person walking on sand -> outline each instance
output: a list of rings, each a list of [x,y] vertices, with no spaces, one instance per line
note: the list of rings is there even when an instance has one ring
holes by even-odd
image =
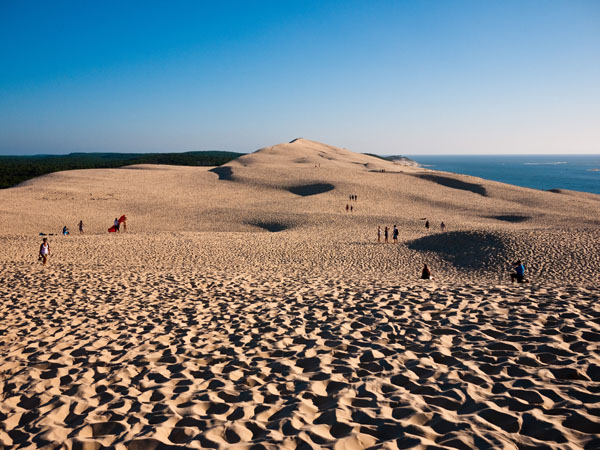
[[[78,225],[78,227],[80,234],[83,234],[84,232],[84,226],[82,221],[81,219]]]
[[[113,225],[117,233],[118,232],[119,232],[120,225],[119,222],[117,218],[114,219],[114,223]]]
[[[379,243],[381,240],[381,228],[382,227],[378,226],[377,233],[377,242]]]
[[[426,230],[429,230],[430,226],[428,219],[427,221],[426,219],[425,226]]]
[[[384,242],[387,243],[388,241],[388,239],[389,231],[387,226],[385,226],[384,231]]]
[[[430,270],[429,269],[426,263],[424,266],[422,270],[421,279],[423,279],[427,280],[432,279]]]
[[[346,212],[350,211],[349,210],[349,206],[350,205],[346,204]]]
[[[442,232],[445,232],[446,226],[444,222],[441,222],[440,227]]]
[[[394,243],[397,243],[398,241],[398,236],[399,232],[397,227],[398,226],[394,225],[392,234]]]
[[[45,265],[47,264],[47,259],[49,255],[50,251],[49,245],[48,243],[48,239],[44,237],[43,240],[42,244],[40,245],[39,254],[39,260],[42,261],[42,264]]]

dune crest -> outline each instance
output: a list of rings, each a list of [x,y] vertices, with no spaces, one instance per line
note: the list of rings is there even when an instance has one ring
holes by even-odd
[[[219,167],[136,166],[123,169],[83,170],[54,173],[0,193],[0,447],[29,449],[258,448],[507,448],[591,449],[600,447],[600,346],[598,272],[600,265],[600,195],[545,192],[402,165],[302,138],[292,142],[268,147]],[[516,259],[524,260],[529,284],[511,284],[509,274]],[[398,242],[377,242],[377,226],[399,229]],[[49,238],[51,252],[46,267],[37,260],[42,232]],[[106,233],[120,214],[127,214],[128,233]],[[430,267],[434,280],[419,280],[424,263]],[[72,230],[69,236],[58,235],[64,224]],[[85,233],[77,234],[78,221],[83,220]]]

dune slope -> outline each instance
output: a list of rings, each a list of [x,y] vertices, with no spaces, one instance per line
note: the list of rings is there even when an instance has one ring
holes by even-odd
[[[600,296],[598,290],[600,196],[570,192],[544,192],[398,164],[300,138],[292,142],[262,149],[218,168],[151,166],[55,173],[0,192],[0,447],[12,448],[421,448],[591,449],[600,447]],[[531,284],[509,284],[510,262],[523,258]],[[41,233],[50,234],[50,264],[42,267],[36,259]],[[377,226],[399,227],[399,242],[377,242]],[[107,229],[120,214],[128,215],[128,233],[108,234]],[[424,262],[431,267],[435,280],[417,280]],[[70,236],[55,235],[66,224],[73,230]],[[75,233],[79,219],[85,223],[85,235]]]

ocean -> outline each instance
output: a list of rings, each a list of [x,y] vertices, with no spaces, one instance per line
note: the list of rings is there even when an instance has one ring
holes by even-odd
[[[565,189],[600,194],[600,155],[417,155],[408,157],[426,168],[442,171],[469,175],[519,186],[543,190],[556,189]]]

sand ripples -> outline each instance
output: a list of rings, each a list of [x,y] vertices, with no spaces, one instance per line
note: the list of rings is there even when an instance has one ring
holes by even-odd
[[[2,316],[3,360],[0,440],[7,446],[35,447],[65,441],[68,448],[99,448],[104,445],[126,448],[265,446],[363,448],[385,443],[387,447],[511,448],[544,445],[556,448],[597,445],[600,416],[599,312],[596,292],[583,288],[437,285],[431,284],[382,285],[333,279],[260,278],[249,275],[230,277],[159,272],[99,275],[91,279],[79,273],[37,278],[16,271],[2,274]],[[15,299],[6,286],[25,286],[32,295],[31,300]],[[85,284],[87,289],[65,295],[65,289]]]

